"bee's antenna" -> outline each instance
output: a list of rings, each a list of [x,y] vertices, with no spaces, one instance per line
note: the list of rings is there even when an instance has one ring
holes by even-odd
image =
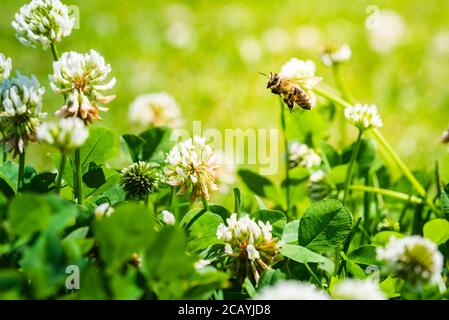
[[[266,77],[268,77],[268,75],[264,73],[260,72],[258,73]]]

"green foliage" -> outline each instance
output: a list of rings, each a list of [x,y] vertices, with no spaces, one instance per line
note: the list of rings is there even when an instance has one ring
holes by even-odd
[[[298,236],[298,244],[307,248],[318,252],[325,253],[333,250],[337,247],[343,244],[351,229],[352,221],[352,217],[349,211],[337,200],[325,200],[314,203],[305,213],[299,223]]]
[[[274,210],[257,210],[250,214],[250,217],[255,219],[257,221],[270,222],[273,228],[272,232],[274,236],[280,237],[282,234],[287,220],[285,216],[282,212]]]
[[[193,209],[186,214],[181,222],[181,224],[187,232],[189,241],[188,242],[188,246],[189,250],[194,251],[198,251],[206,248],[219,242],[216,236],[216,231],[219,224],[224,222],[221,216],[210,211],[207,211],[203,209]]]
[[[15,162],[7,161],[0,166],[0,190],[6,198],[11,198],[15,194],[17,190],[18,172],[18,166]]]
[[[282,198],[277,188],[272,181],[267,178],[248,170],[240,169],[238,173],[242,180],[249,189],[257,195],[270,200],[275,203],[279,203]]]
[[[448,241],[449,239],[449,221],[448,221],[444,219],[433,219],[435,220],[428,221],[424,226],[423,231],[423,235],[427,238],[431,240],[438,245],[442,244]]]
[[[133,253],[146,249],[152,242],[154,235],[153,219],[150,213],[143,207],[137,204],[122,204],[116,208],[113,215],[107,219],[103,219],[97,222],[94,227],[94,233],[100,245],[100,253],[101,257],[111,269],[118,267],[125,261],[131,259]]]
[[[129,154],[133,162],[142,161],[156,162],[162,164],[165,158],[165,154],[171,149],[174,144],[171,139],[171,129],[166,127],[155,127],[144,132],[137,136],[129,134],[123,135],[122,138],[127,148]]]

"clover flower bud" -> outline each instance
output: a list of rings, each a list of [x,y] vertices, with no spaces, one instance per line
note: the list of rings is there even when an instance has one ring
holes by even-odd
[[[167,224],[168,225],[175,225],[176,221],[174,214],[166,210],[163,210],[162,213],[162,218],[163,222]]]
[[[0,82],[2,82],[4,80],[9,78],[12,67],[12,62],[11,58],[7,58],[2,54],[0,54]]]
[[[158,188],[160,180],[160,176],[159,169],[150,165],[150,164],[143,161],[139,161],[130,165],[130,166],[125,168],[121,171],[121,175],[120,184],[126,193],[128,197],[134,199],[138,200],[142,200],[146,198],[149,194],[154,193]]]
[[[46,122],[40,125],[37,130],[37,139],[41,142],[54,147],[66,154],[78,148],[83,145],[89,136],[89,132],[80,118],[67,118],[65,119],[61,119],[57,122]]]

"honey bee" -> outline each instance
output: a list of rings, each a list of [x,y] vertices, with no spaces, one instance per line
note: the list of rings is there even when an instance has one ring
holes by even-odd
[[[293,112],[294,105],[295,103],[300,107],[304,109],[309,110],[313,107],[313,101],[310,93],[303,89],[301,85],[307,82],[315,82],[319,81],[319,78],[313,77],[308,77],[292,79],[288,79],[280,77],[279,74],[270,72],[269,76],[265,74],[260,73],[268,77],[267,89],[270,89],[273,94],[276,94],[281,96],[291,112]]]

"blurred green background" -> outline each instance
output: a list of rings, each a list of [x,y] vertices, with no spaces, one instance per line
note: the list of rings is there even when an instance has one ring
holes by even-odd
[[[382,131],[396,149],[413,168],[433,168],[435,160],[440,159],[445,173],[449,168],[446,164],[447,147],[438,142],[439,135],[449,124],[447,113],[449,102],[449,23],[447,19],[449,0],[429,1],[416,0],[390,1],[342,1],[326,0],[304,1],[203,1],[71,0],[63,3],[79,6],[79,28],[59,44],[59,52],[70,50],[85,52],[92,48],[102,53],[110,64],[118,81],[115,90],[118,98],[110,104],[110,111],[103,114],[104,122],[95,125],[111,127],[117,134],[138,130],[127,119],[128,106],[137,95],[150,92],[167,91],[177,99],[186,120],[186,128],[191,129],[191,120],[201,120],[204,128],[276,128],[279,124],[278,100],[265,89],[266,79],[257,72],[278,71],[283,64],[292,57],[315,60],[319,74],[327,84],[334,85],[331,70],[320,62],[319,53],[326,44],[346,41],[352,48],[353,56],[343,69],[344,78],[351,93],[360,102],[377,104],[384,121]],[[48,75],[51,71],[51,54],[49,50],[26,48],[15,39],[14,31],[10,24],[15,14],[27,0],[0,0],[0,51],[13,58],[13,68],[25,74],[35,74],[47,88],[44,107],[51,115],[60,107],[62,98],[53,94],[48,85]],[[383,42],[372,44],[371,33],[366,26],[378,9],[396,11],[391,28],[396,32],[395,45],[385,50]],[[32,146],[35,152],[32,160],[38,168],[50,168],[52,163],[44,156],[48,150],[41,146]],[[328,126],[319,117],[308,116],[301,122],[309,126]],[[304,113],[290,117],[290,127],[302,125],[296,119]],[[336,141],[337,130],[330,129],[331,141]]]

